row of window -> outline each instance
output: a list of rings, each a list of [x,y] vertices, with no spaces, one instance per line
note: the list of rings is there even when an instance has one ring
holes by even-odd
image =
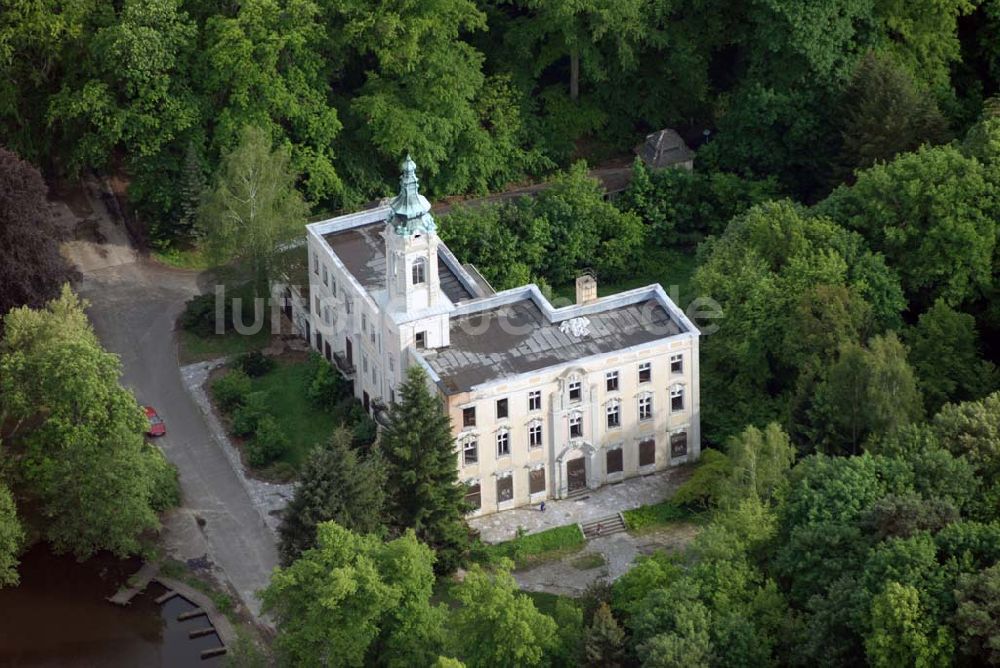
[[[647,438],[637,444],[639,468],[656,465],[656,448],[655,439]],[[607,451],[605,455],[606,475],[623,473],[624,467],[623,448],[616,448]],[[496,480],[496,498],[498,503],[510,501],[514,499],[514,475],[507,475]],[[529,494],[533,495],[545,492],[546,488],[545,468],[538,468],[530,471],[528,476]],[[687,435],[685,431],[670,435],[671,458],[685,457],[688,452]],[[481,486],[478,482],[467,487],[465,500],[473,510],[481,509]]]
[[[609,430],[621,427],[621,400],[614,399],[608,402],[606,410],[606,425]],[[685,393],[683,385],[676,384],[670,388],[670,408],[673,413],[682,412],[685,408]],[[644,394],[638,398],[638,421],[645,421],[653,418],[653,394]],[[570,416],[570,436],[574,438],[582,437],[582,418],[580,414],[576,413]],[[476,407],[465,407],[463,411],[463,426],[467,428],[476,426]],[[504,419],[509,417],[509,405],[507,397],[496,401],[496,419]],[[541,391],[534,391],[529,394],[529,411],[541,410]]]
[[[671,410],[676,411],[683,410],[683,386],[674,384],[671,388]],[[578,380],[572,380],[567,385],[569,400],[575,402],[582,400],[582,383]],[[619,371],[608,371],[606,375],[606,391],[611,392],[619,391]],[[671,373],[676,375],[683,374],[683,353],[671,354],[670,363]],[[648,383],[652,381],[652,369],[650,361],[639,364],[639,383]],[[465,407],[463,411],[463,427],[476,427],[476,407]],[[528,398],[528,408],[529,412],[541,410],[541,391],[529,391]],[[503,398],[496,401],[496,419],[503,419],[509,417],[509,402],[507,398]],[[651,396],[649,402],[647,417],[651,416]],[[422,342],[418,341],[417,348],[423,348]],[[640,405],[640,416],[644,413]],[[609,422],[609,426],[617,426]]]
[[[496,482],[496,497],[498,504],[514,500],[514,476],[510,474],[503,477],[498,478]],[[546,492],[546,477],[544,468],[530,470],[528,476],[529,494],[533,495]],[[472,510],[479,510],[481,506],[481,484],[477,482],[466,487],[465,501]]]

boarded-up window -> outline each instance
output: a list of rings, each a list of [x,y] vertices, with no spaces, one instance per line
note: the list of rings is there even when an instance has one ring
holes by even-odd
[[[676,458],[686,456],[688,452],[687,436],[686,432],[671,434],[670,440],[671,446],[671,456]]]
[[[499,504],[513,499],[513,476],[508,476],[497,479],[497,500]]]
[[[606,455],[607,469],[607,474],[620,473],[623,471],[623,452],[621,448],[618,448],[613,450],[609,450]]]
[[[639,467],[651,465],[655,463],[655,439],[650,438],[644,440],[639,443]]]
[[[540,493],[545,491],[545,472],[544,467],[529,471],[529,494],[535,494]]]
[[[465,502],[470,506],[472,510],[477,510],[481,508],[481,487],[479,483],[468,485],[465,496]]]

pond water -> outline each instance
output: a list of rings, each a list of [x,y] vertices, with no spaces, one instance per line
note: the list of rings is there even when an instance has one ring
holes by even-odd
[[[107,601],[141,564],[136,560],[118,560],[104,554],[80,564],[72,556],[54,556],[45,545],[37,545],[22,556],[19,572],[20,584],[15,588],[0,589],[0,666],[30,666],[145,667],[222,666],[225,662],[223,656],[201,661],[199,652],[221,644],[214,634],[195,639],[188,639],[189,631],[210,625],[204,616],[179,622],[176,615],[196,607],[184,599],[175,596],[161,606],[154,602],[165,590],[155,583],[123,608]]]

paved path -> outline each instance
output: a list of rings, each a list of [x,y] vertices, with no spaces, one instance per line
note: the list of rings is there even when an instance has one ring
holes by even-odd
[[[581,551],[557,561],[542,564],[534,568],[513,573],[521,589],[532,591],[542,591],[554,594],[573,597],[580,597],[593,582],[600,580],[614,581],[630,569],[634,564],[637,557],[665,549],[675,551],[684,550],[697,534],[699,528],[693,524],[680,523],[636,536],[626,533],[622,533],[591,539]],[[580,558],[596,553],[604,559],[604,565],[584,570],[580,570]]]
[[[200,411],[182,385],[173,325],[187,298],[207,289],[194,273],[166,268],[137,256],[131,250],[120,227],[110,220],[101,198],[90,191],[83,202],[74,202],[75,215],[99,221],[99,244],[86,242],[63,249],[80,267],[84,277],[77,290],[92,303],[88,313],[104,346],[122,357],[123,383],[134,391],[140,403],[154,405],[167,424],[168,434],[156,441],[179,470],[182,493],[182,507],[165,515],[162,542],[170,555],[181,560],[206,558],[214,564],[214,572],[230,582],[254,617],[259,617],[260,606],[254,592],[265,586],[278,559],[274,537],[255,508],[221,448],[212,435]]]
[[[480,532],[480,538],[487,543],[500,542],[516,538],[519,527],[529,534],[560,526],[603,518],[621,511],[659,502],[672,495],[690,474],[690,469],[686,467],[669,469],[651,475],[632,478],[620,483],[602,487],[583,496],[564,500],[551,500],[546,502],[546,509],[543,513],[536,505],[470,519],[469,525]]]

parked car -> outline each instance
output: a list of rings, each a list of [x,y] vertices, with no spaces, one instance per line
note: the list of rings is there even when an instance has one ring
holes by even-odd
[[[144,407],[148,422],[147,435],[153,437],[162,436],[166,434],[166,428],[164,422],[153,407],[149,406]]]

